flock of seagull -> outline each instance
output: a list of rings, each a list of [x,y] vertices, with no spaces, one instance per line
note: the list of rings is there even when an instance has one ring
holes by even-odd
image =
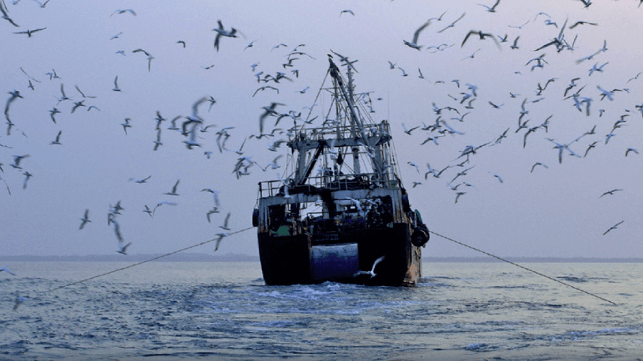
[[[534,97],[510,93],[509,100],[522,98],[520,110],[516,115],[517,125],[513,130],[510,126],[496,137],[481,144],[468,145],[458,153],[453,163],[435,169],[427,162],[427,172],[421,172],[417,162],[407,161],[424,178],[413,182],[414,189],[431,178],[449,178],[448,186],[455,194],[455,204],[468,192],[464,189],[474,186],[465,179],[475,165],[469,165],[474,157],[490,147],[496,146],[509,136],[522,136],[523,149],[527,147],[527,139],[537,133],[548,133],[554,114],[539,120],[529,117],[531,108],[554,92],[552,83],[559,84],[565,79],[551,78],[534,86]],[[244,138],[238,148],[230,149],[227,145],[232,127],[223,127],[214,133],[219,154],[235,154],[238,158],[232,173],[238,178],[249,175],[251,167],[257,166],[264,171],[279,169],[280,154],[264,167],[245,153],[244,146],[247,141],[271,139],[266,150],[276,153],[289,135],[293,135],[297,124],[311,124],[318,118],[304,119],[301,110],[282,111],[287,104],[272,100],[257,112],[259,133]],[[411,126],[400,124],[406,137],[419,132],[425,132],[420,145],[439,145],[448,136],[458,137],[466,133],[453,124],[463,125],[476,107],[473,102],[480,102],[478,86],[458,79],[433,81],[444,86],[451,100],[449,104],[431,103],[435,119],[428,124],[424,123]],[[466,31],[458,45],[461,49],[473,42],[492,42],[499,49],[519,50],[520,30],[529,23],[542,23],[545,28],[557,28],[557,36],[533,50],[543,53],[525,63],[526,71],[537,72],[549,66],[547,51],[552,50],[556,53],[573,52],[579,32],[570,42],[570,31],[578,27],[596,27],[600,24],[586,20],[577,20],[567,27],[568,19],[554,19],[542,11],[520,26],[510,26],[515,33],[511,42],[508,34],[501,35],[478,29]],[[157,111],[151,149],[156,152],[163,144],[162,133],[169,131],[180,135],[187,150],[202,149],[201,139],[216,125],[206,123],[202,114],[210,111],[217,102],[212,96],[204,96],[193,103],[190,116],[176,115],[170,120]],[[561,97],[582,114],[589,118],[596,114],[592,109],[601,101],[613,102],[617,93],[630,91],[625,83],[622,88],[606,89],[597,84],[596,101],[589,93],[592,88],[584,84],[592,76],[609,71],[608,61],[600,60],[588,69],[588,75],[577,74],[569,79]],[[258,86],[249,96],[271,92],[275,96],[279,95],[282,82],[295,82],[299,76],[299,63],[304,60],[313,61],[318,59],[303,50],[307,44],[299,44],[285,54],[281,69],[274,71],[262,69],[259,62],[249,65],[248,77],[255,78]],[[637,104],[620,113],[610,132],[602,137],[596,132],[596,125],[569,141],[562,141],[546,136],[557,153],[558,162],[562,163],[565,155],[583,159],[602,141],[606,147],[610,141],[630,119],[643,114],[643,104]],[[53,69],[46,74],[50,81],[60,81],[60,91],[49,113],[51,121],[57,124],[59,114],[84,110],[88,112],[101,110],[91,102],[97,96],[87,95],[76,85],[77,95],[68,95],[61,77]],[[411,40],[401,40],[403,44],[414,50],[432,53],[446,51],[456,44],[421,45],[432,25],[446,21],[446,12],[421,24],[414,32]],[[116,252],[125,255],[132,242],[125,242],[118,219],[124,209],[119,201],[107,209],[107,225],[112,227],[118,242]],[[28,96],[18,90],[11,90],[5,104],[6,136],[25,135],[13,118],[12,105]],[[218,20],[214,32],[213,51],[219,52],[228,40],[246,36],[235,28],[224,26],[223,20]],[[9,165],[23,176],[22,188],[26,190],[28,181],[34,175],[22,168],[29,154],[17,154]],[[209,223],[213,214],[219,213],[220,204],[217,190],[205,187],[201,192],[212,193],[214,204],[204,213]],[[439,27],[436,33],[456,32],[466,14],[454,15],[449,25]],[[606,40],[601,47],[576,61],[579,65],[594,59],[599,60],[608,50]],[[141,211],[153,218],[157,209],[162,206],[176,206],[177,202],[162,200],[151,207],[145,204]],[[215,250],[230,232],[228,212],[217,236]],[[0,11],[4,20],[14,27],[21,28],[13,18],[4,2],[0,0]],[[369,93],[360,93],[357,100],[374,113],[374,105]],[[47,26],[13,32],[31,38],[47,30]],[[502,12],[502,1],[497,0],[493,5],[478,4],[491,14]],[[339,58],[344,66],[353,67],[356,61],[331,50],[329,56]],[[141,48],[130,51],[146,55],[148,72],[152,71],[153,54]],[[27,79],[28,88],[34,91],[39,80],[20,67]],[[110,16],[137,16],[137,12],[132,9],[117,9]],[[79,227],[80,232],[90,225],[89,209],[85,209]],[[177,180],[163,196],[178,197],[180,180]],[[487,100],[483,105],[500,111],[505,106],[504,102]],[[63,132],[62,128],[51,142],[50,146],[63,146]],[[131,118],[125,118],[121,126],[126,137],[133,124]],[[3,178],[4,170],[0,162],[0,178],[11,196],[10,184]],[[389,60],[388,68],[400,70],[404,78],[410,74]],[[121,93],[118,76],[114,77],[112,92]],[[639,155],[639,151],[633,147],[626,147],[625,156]],[[280,42],[269,51],[282,51],[289,46]],[[323,126],[333,127],[334,119],[321,119]],[[276,127],[284,119],[293,123],[293,127]],[[129,180],[137,184],[146,184],[150,177]],[[470,61],[483,48],[479,48],[461,61]],[[597,112],[599,118],[613,116],[601,108]],[[537,162],[531,168],[531,173],[538,167],[549,168],[545,163]],[[639,72],[626,82],[636,82],[643,72]],[[603,235],[615,230],[624,220],[610,227]],[[342,10],[339,14],[356,16],[352,10]],[[255,46],[256,39],[244,46],[243,51]],[[5,152],[12,147],[2,141],[0,147]],[[611,195],[623,189],[613,189],[600,196]],[[418,67],[418,78],[427,81],[422,71]],[[581,0],[585,8],[594,4],[587,0]],[[203,154],[209,158],[216,152],[205,150]],[[490,172],[501,183],[505,182],[500,175]],[[360,271],[372,276],[379,259],[370,272]],[[179,39],[176,43],[185,48],[186,42]],[[271,119],[276,120],[269,131],[268,124]],[[305,87],[298,93],[305,94],[309,87]],[[116,53],[124,56],[127,51],[121,50]],[[50,0],[39,4],[43,9]],[[109,40],[119,39],[121,32]],[[0,271],[12,273],[4,267]],[[69,111],[62,107],[68,103]],[[585,147],[584,152],[576,148]]]
[[[548,133],[553,113],[540,122],[528,116],[531,104],[537,103],[545,99],[545,92],[550,84],[559,78],[548,78],[544,84],[538,83],[534,90],[535,100],[526,95],[521,102],[521,109],[517,115],[517,128],[510,134],[511,126],[494,139],[477,145],[467,145],[453,161],[437,171],[427,162],[427,170],[424,174],[425,181],[431,176],[438,179],[446,170],[462,168],[447,184],[455,194],[455,203],[466,193],[465,189],[474,185],[460,178],[475,166],[465,167],[470,161],[470,157],[476,154],[483,148],[498,145],[511,134],[523,134],[523,148],[527,148],[527,137],[538,132]],[[452,79],[452,86],[447,88],[448,96],[454,101],[451,105],[439,106],[432,102],[435,119],[433,123],[417,125],[410,127],[402,124],[405,135],[411,136],[414,130],[419,129],[425,132],[425,139],[420,145],[429,143],[437,146],[443,137],[464,135],[464,132],[456,130],[449,124],[453,121],[464,123],[464,117],[470,114],[475,107],[471,104],[478,99],[477,86],[467,83],[462,87],[459,79]],[[601,140],[597,134],[595,125],[582,134],[567,142],[558,141],[548,136],[543,137],[553,144],[553,148],[557,151],[559,164],[563,162],[564,155],[583,158],[600,143],[607,145],[621,127],[628,125],[629,117],[643,116],[643,103],[624,109],[614,122],[611,129]],[[513,28],[521,29],[530,22],[543,18],[545,26],[553,26],[559,29],[556,37],[533,50],[542,54],[526,62],[525,66],[532,72],[550,65],[545,58],[547,48],[552,47],[559,53],[566,51],[573,52],[579,34],[575,34],[570,43],[565,37],[571,29],[581,26],[600,26],[595,22],[578,20],[569,26],[566,18],[560,27],[545,12],[539,12],[533,19]],[[591,105],[596,103],[588,93],[587,84],[581,85],[580,81],[587,81],[594,73],[603,73],[610,61],[599,62],[589,68],[587,76],[580,75],[571,78],[568,85],[564,87],[563,99],[569,101],[572,106],[589,118],[592,114]],[[418,50],[426,49],[430,52],[444,51],[456,44],[443,44],[436,46],[424,46],[419,43],[420,35],[428,29],[430,24],[442,21],[444,13],[438,17],[431,18],[416,30],[411,41],[403,40],[404,44],[413,49]],[[500,50],[503,43],[508,43],[508,34],[500,35],[476,29],[466,33],[460,45],[461,49],[473,39],[480,41],[490,39]],[[624,83],[623,88],[605,89],[597,84],[599,101],[613,101],[617,92],[630,93],[629,83],[638,79],[643,72],[639,72]],[[603,46],[589,55],[576,60],[577,65],[599,57],[608,50],[606,39]],[[450,24],[436,32],[441,33],[454,27],[467,13],[463,13]],[[489,12],[494,13],[499,11],[500,0],[496,0],[492,6],[481,4]],[[579,146],[585,138],[592,139],[583,152],[573,149],[575,145]],[[639,151],[633,147],[625,147],[624,157],[634,154],[638,155]],[[521,34],[516,34],[510,50],[520,50],[518,43]],[[404,70],[389,60],[390,69],[400,69],[404,77],[409,76]],[[504,104],[487,101],[491,109],[501,109]],[[407,164],[415,168],[419,175],[420,169],[417,163],[408,160]],[[624,220],[605,230],[604,235],[616,229]],[[531,168],[532,174],[537,166],[549,167],[541,162],[535,162]],[[613,194],[622,188],[604,192],[600,197]],[[606,110],[602,108],[597,111],[600,119],[606,114]],[[510,99],[519,98],[521,94],[509,93]],[[473,59],[480,47],[471,55],[461,60]],[[425,79],[423,72],[418,67],[418,78]],[[502,184],[503,180],[500,175],[490,172]],[[593,4],[589,1],[583,1],[585,9]],[[421,185],[422,181],[413,181],[413,188]],[[442,80],[436,80],[435,84],[447,84]],[[450,92],[456,90],[460,92],[456,97]]]

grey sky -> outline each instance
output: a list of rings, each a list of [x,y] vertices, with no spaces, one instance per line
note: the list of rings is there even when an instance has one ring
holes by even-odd
[[[165,253],[213,238],[228,211],[233,231],[249,227],[259,181],[277,178],[276,171],[251,167],[251,175],[238,179],[231,173],[238,156],[233,152],[218,153],[215,131],[233,125],[227,145],[233,151],[251,134],[257,134],[261,108],[273,102],[283,103],[282,112],[310,107],[327,70],[330,49],[357,60],[357,91],[372,91],[376,122],[387,118],[392,125],[398,161],[413,207],[419,209],[430,229],[500,256],[643,257],[640,207],[643,193],[640,183],[642,155],[624,153],[630,147],[643,150],[641,110],[643,77],[627,82],[643,70],[640,28],[641,13],[637,1],[595,1],[588,9],[579,1],[501,1],[493,14],[474,1],[452,1],[441,4],[403,1],[176,1],[94,2],[52,0],[42,9],[32,0],[23,0],[16,4],[6,3],[11,17],[21,28],[0,20],[0,40],[3,50],[0,84],[4,103],[15,88],[24,97],[11,103],[9,114],[15,126],[7,137],[4,119],[0,135],[0,159],[11,196],[0,183],[0,255],[113,254],[118,247],[114,231],[107,224],[108,207],[120,200],[125,209],[119,220],[124,239],[133,242],[129,253]],[[190,115],[193,102],[209,95],[218,101],[209,112],[207,103],[199,109],[205,123],[217,125],[201,135],[201,148],[186,150],[184,137],[162,125],[162,146],[154,152],[156,111],[168,119]],[[507,138],[499,145],[482,147],[465,167],[476,166],[455,182],[471,183],[455,205],[455,193],[446,185],[462,168],[450,168],[439,178],[423,179],[427,161],[436,170],[455,164],[464,147],[492,142],[508,128]],[[409,137],[401,128],[436,123],[432,103],[469,113],[462,122],[450,118],[458,115],[445,111],[442,118],[465,135],[450,135],[420,146],[429,134],[417,128]],[[255,230],[226,239],[218,252],[257,254]],[[430,256],[470,256],[473,252],[434,236],[423,253]],[[268,139],[248,139],[243,154],[266,166],[278,153],[267,151]],[[563,100],[564,89],[577,76],[581,96],[593,98],[590,117],[576,110],[572,99]],[[596,23],[564,30],[565,40],[571,43],[578,34],[573,51],[556,52],[554,47],[533,51],[556,37],[566,19],[568,27],[580,20]],[[530,128],[552,115],[548,132],[541,128],[529,136],[523,149],[524,129],[516,133],[521,104],[526,97]],[[566,145],[596,125],[596,131],[569,146],[582,156],[590,143],[599,141],[584,159],[565,154],[561,165],[549,137]],[[434,21],[420,34],[418,43],[426,47],[447,44],[445,51],[415,50],[403,44],[427,19],[444,14],[441,21]],[[299,68],[298,79],[258,85],[254,73],[273,74]],[[234,26],[244,37],[221,39],[219,52],[212,47],[219,18],[226,29]],[[490,39],[479,41],[476,34],[460,45],[470,29],[509,37],[500,51]],[[478,85],[478,97],[469,111],[448,95],[460,99],[468,83]],[[292,68],[282,67],[287,55],[296,45],[316,59],[301,55]],[[206,220],[214,200],[203,188],[220,190],[221,212]],[[89,96],[84,105],[96,105],[100,111],[80,107],[72,114],[73,102],[82,100],[74,85]],[[141,211],[162,201],[177,202],[177,206],[160,206],[153,219]],[[629,115],[607,145],[604,139],[622,114]],[[610,90],[628,88],[601,102],[597,86]],[[546,65],[531,71],[529,60],[545,53]],[[13,156],[26,154],[21,171],[11,167]],[[578,65],[575,61],[599,51],[606,40],[608,50]],[[280,94],[268,89],[253,95],[260,85],[278,86]],[[92,222],[77,230],[86,208]],[[146,55],[131,51],[141,48],[153,55],[150,72]],[[30,37],[13,32],[46,27]],[[590,67],[608,62],[603,71],[588,75]],[[72,101],[58,102],[61,84]],[[178,197],[165,196],[179,178]],[[49,112],[55,105],[61,112],[52,123]],[[36,80],[33,91],[20,67]],[[23,191],[24,171],[34,174]],[[455,27],[437,33],[465,13]],[[536,88],[555,78],[538,97]],[[152,176],[145,185],[127,181]],[[127,136],[120,124],[131,117]],[[50,145],[60,130],[62,145]],[[603,192],[617,188],[624,190],[601,198]],[[132,8],[136,13],[113,14],[116,10]],[[544,162],[549,168],[539,167],[530,172],[534,162]],[[421,175],[406,163],[419,163]],[[517,35],[519,50],[509,49]],[[116,75],[121,92],[112,91]],[[61,79],[48,79],[53,68]],[[408,72],[389,68],[389,61]],[[616,230],[603,232],[623,220]],[[198,250],[212,253],[213,245]],[[259,62],[255,73],[249,65]],[[418,79],[418,67],[426,79]],[[503,107],[494,110],[489,101]],[[411,189],[414,180],[423,184]],[[213,151],[209,160],[203,151]],[[340,13],[348,8],[356,14]]]

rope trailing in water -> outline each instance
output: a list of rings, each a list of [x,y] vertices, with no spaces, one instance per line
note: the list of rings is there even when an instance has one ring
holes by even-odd
[[[47,292],[52,292],[60,289],[68,287],[95,279],[131,268],[175,254],[200,246],[216,241],[219,237],[209,240],[187,247],[168,253],[146,260],[136,263],[120,268],[101,274],[67,284],[51,289]],[[250,227],[237,231],[229,233],[227,237],[228,237],[251,229],[255,227]]]
[[[592,293],[561,281],[557,279],[538,272],[533,270],[511,261],[502,258],[481,250],[450,238],[432,231],[428,231],[435,235],[460,245],[489,256],[523,269],[556,282],[586,294],[607,302],[614,305],[618,305],[616,303]]]

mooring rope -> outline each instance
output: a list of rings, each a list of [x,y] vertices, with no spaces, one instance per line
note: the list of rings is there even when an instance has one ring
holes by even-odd
[[[528,268],[516,263],[492,254],[481,250],[458,241],[453,239],[437,233],[433,231],[429,231],[430,233],[460,245],[489,256],[523,269],[561,284],[602,300],[614,305],[618,305],[616,303],[592,293],[561,281],[557,279]]]
[[[136,263],[94,276],[84,279],[63,285],[49,290],[46,292],[51,292],[95,279],[131,268],[153,261],[172,255],[200,246],[216,241],[219,237],[212,239],[187,247],[168,253],[149,259]],[[249,230],[256,227],[250,227],[237,231],[229,233],[227,237]]]

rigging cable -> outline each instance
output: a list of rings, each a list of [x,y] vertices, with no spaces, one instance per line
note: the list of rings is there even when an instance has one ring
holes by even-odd
[[[507,260],[476,248],[455,240],[453,239],[429,230],[430,233],[460,245],[489,256],[523,269],[561,284],[574,289],[581,292],[607,302],[614,305],[618,305],[614,302],[609,300],[574,286],[561,281],[557,279],[538,272],[511,261]]]

